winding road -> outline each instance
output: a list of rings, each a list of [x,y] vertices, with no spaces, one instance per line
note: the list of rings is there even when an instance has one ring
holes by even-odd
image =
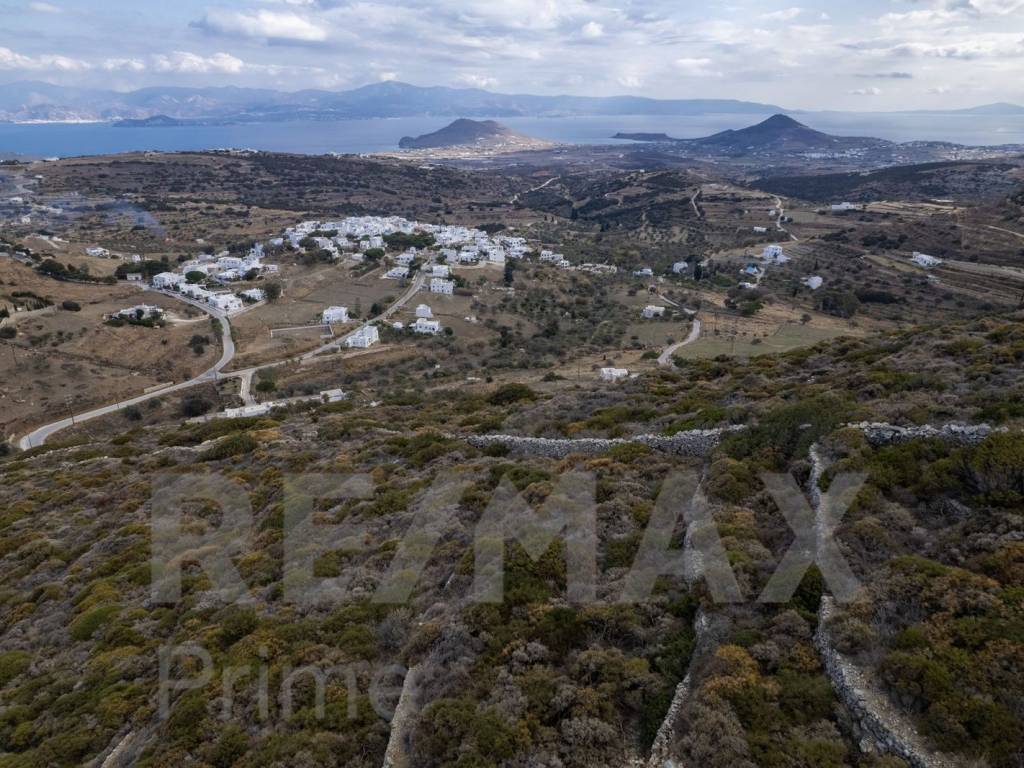
[[[322,353],[340,349],[348,338],[372,323],[385,320],[406,305],[424,285],[427,275],[419,271],[405,292],[382,312],[345,335],[294,358],[290,358],[263,365],[222,373],[223,369],[233,360],[236,351],[232,336],[228,316],[219,310],[175,293],[163,291],[158,292],[194,306],[220,321],[222,341],[222,355],[214,365],[194,378],[128,399],[94,409],[41,426],[19,439],[18,446],[22,451],[43,445],[47,439],[55,433],[79,423],[110,414],[164,395],[193,387],[201,384],[226,378],[240,378],[240,395],[245,404],[253,404],[255,400],[252,395],[252,380],[257,370],[297,361],[301,364],[306,364]]]
[[[679,348],[692,343],[699,338],[701,330],[701,323],[699,319],[693,318],[690,332],[684,340],[675,343],[666,348],[659,356],[657,361],[660,366],[675,366],[671,358]]]
[[[175,297],[204,311],[220,322],[222,342],[222,354],[218,361],[211,367],[194,378],[125,400],[97,408],[39,427],[21,438],[18,443],[20,449],[25,450],[43,445],[50,436],[57,432],[79,423],[103,416],[169,393],[189,388],[203,383],[217,380],[222,369],[230,363],[235,354],[235,348],[227,315],[211,307],[180,296]]]

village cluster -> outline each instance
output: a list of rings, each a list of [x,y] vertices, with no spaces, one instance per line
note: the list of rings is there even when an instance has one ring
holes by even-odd
[[[181,263],[175,272],[168,271],[156,274],[150,283],[154,289],[175,291],[193,300],[204,303],[226,314],[232,314],[241,310],[246,302],[258,302],[265,299],[265,292],[259,288],[252,288],[236,293],[229,290],[216,291],[206,287],[210,281],[225,285],[229,283],[245,279],[252,280],[261,275],[278,273],[277,265],[263,263],[264,249],[263,244],[255,244],[245,257],[232,256],[227,251],[217,255],[203,254]]]

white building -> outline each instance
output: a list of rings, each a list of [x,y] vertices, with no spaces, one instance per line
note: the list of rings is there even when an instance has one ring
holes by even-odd
[[[404,266],[397,266],[389,270],[383,277],[386,279],[403,279],[409,276],[409,268]]]
[[[600,376],[601,380],[609,382],[615,382],[628,377],[629,373],[628,369],[609,367],[600,368]]]
[[[176,273],[168,272],[164,272],[156,275],[152,278],[152,287],[160,289],[172,289],[180,285],[185,280],[184,276]]]
[[[822,286],[823,282],[823,278],[817,275],[813,275],[802,278],[801,282],[806,286],[812,290],[816,290]]]
[[[243,305],[241,299],[234,295],[229,293],[218,293],[214,294],[210,293],[206,299],[209,304],[226,313],[236,312],[242,309]]]
[[[647,305],[642,311],[642,316],[647,319],[650,319],[663,316],[665,312],[665,307],[654,305]]]
[[[347,308],[342,306],[330,306],[323,311],[321,321],[324,324],[343,323],[347,323],[349,319]]]
[[[105,248],[97,246],[87,247],[85,250],[87,255],[94,257],[106,257],[110,255],[109,250]]]
[[[142,282],[142,273],[127,273],[124,278],[129,282]]]
[[[761,258],[765,261],[777,264],[781,264],[786,262],[790,259],[785,255],[782,247],[778,245],[769,245],[764,248]]]
[[[415,333],[434,335],[438,334],[441,330],[440,322],[436,320],[430,320],[423,318],[418,318],[412,327]]]
[[[447,295],[453,295],[455,285],[454,281],[441,279],[442,278],[432,278],[430,282],[430,292],[433,293]]]
[[[689,264],[685,261],[678,261],[673,264],[672,268],[672,272],[677,275],[687,271],[689,268]]]
[[[912,262],[924,268],[932,268],[941,264],[942,260],[936,257],[914,251],[911,260]]]
[[[159,318],[163,313],[162,309],[153,305],[142,304],[119,310],[115,315],[122,317],[141,319],[150,318]]]
[[[379,342],[379,332],[376,326],[372,325],[367,325],[359,329],[346,338],[345,345],[350,348],[368,348],[373,344]]]
[[[394,257],[396,263],[402,266],[408,266],[416,259],[416,254],[414,250],[410,249],[410,250],[400,254]]]
[[[329,403],[339,402],[345,400],[347,396],[345,392],[339,388],[332,389],[321,391],[320,394],[322,402]]]
[[[633,274],[634,277],[653,277],[653,270],[649,267],[644,267],[634,271]]]
[[[754,233],[761,234],[767,233],[768,229],[762,226],[753,226],[752,229]]]
[[[422,318],[431,319],[433,316],[431,307],[425,304],[420,304],[416,307],[415,314],[417,318]]]
[[[834,212],[842,212],[855,210],[859,209],[857,205],[850,202],[840,202],[842,203],[832,204],[830,209]]]
[[[431,273],[433,277],[442,278],[448,278],[450,274],[450,268],[446,265],[433,265]]]
[[[241,292],[240,296],[245,299],[255,302],[257,302],[265,300],[265,293],[262,289],[256,288],[252,288]]]

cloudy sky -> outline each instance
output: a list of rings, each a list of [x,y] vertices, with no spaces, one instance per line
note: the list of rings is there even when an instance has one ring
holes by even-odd
[[[125,90],[146,85],[221,85],[341,89],[392,78],[420,85],[476,86],[506,92],[737,98],[769,102],[789,108],[875,110],[969,106],[996,101],[1024,102],[1024,0],[862,0],[858,2],[681,2],[677,0],[218,0],[0,0],[0,83],[27,79]]]

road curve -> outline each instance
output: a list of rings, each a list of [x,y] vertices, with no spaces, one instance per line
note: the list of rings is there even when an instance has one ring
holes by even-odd
[[[53,434],[81,422],[103,416],[166,394],[187,389],[200,384],[224,378],[240,378],[242,382],[242,398],[248,405],[256,402],[251,393],[253,375],[259,369],[293,362],[296,358],[290,358],[265,365],[220,373],[235,357],[235,348],[227,315],[218,310],[175,293],[156,291],[192,305],[220,321],[222,336],[222,356],[212,367],[192,379],[112,404],[93,409],[37,428],[20,439],[18,445],[21,451],[40,446]],[[377,316],[367,321],[345,336],[304,353],[298,358],[299,362],[305,362],[326,351],[340,348],[349,337],[370,323],[387,319],[409,302],[416,293],[422,289],[426,281],[426,274],[420,271],[402,296]]]
[[[658,364],[662,366],[673,366],[672,357],[678,349],[695,341],[700,337],[701,325],[700,319],[693,318],[690,332],[684,340],[675,343],[666,348],[658,358]]]
[[[228,318],[225,314],[211,307],[174,294],[165,294],[186,302],[200,309],[218,320],[221,326],[222,354],[218,361],[208,369],[192,379],[112,404],[100,407],[39,427],[21,438],[18,442],[19,449],[24,450],[43,445],[50,436],[57,432],[79,423],[103,416],[169,393],[189,388],[205,382],[217,380],[220,372],[234,358],[235,350]]]

